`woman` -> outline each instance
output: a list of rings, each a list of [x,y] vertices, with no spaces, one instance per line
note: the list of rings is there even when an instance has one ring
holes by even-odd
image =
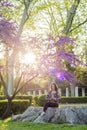
[[[44,115],[48,107],[58,107],[59,106],[58,102],[59,104],[60,94],[59,96],[57,85],[54,83],[52,83],[50,87],[50,90],[47,95],[46,98],[47,101],[43,109],[43,113],[40,115]]]

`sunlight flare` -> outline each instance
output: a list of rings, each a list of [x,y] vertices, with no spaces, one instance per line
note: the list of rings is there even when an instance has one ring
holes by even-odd
[[[32,64],[35,63],[36,59],[36,55],[34,53],[30,52],[28,53],[23,56],[22,63],[28,64]]]

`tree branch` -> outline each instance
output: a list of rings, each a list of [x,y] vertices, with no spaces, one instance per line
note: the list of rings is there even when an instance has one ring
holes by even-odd
[[[24,11],[22,17],[20,25],[18,32],[18,36],[19,38],[22,32],[23,28],[23,27],[25,23],[29,16],[28,17],[28,12],[29,6],[31,2],[28,0],[26,1],[24,1],[24,5],[25,5]]]
[[[73,20],[76,13],[77,8],[80,2],[80,0],[74,0],[74,2],[69,11],[67,15],[67,19],[65,28],[63,29],[63,33],[67,35],[68,34],[70,29],[72,25]]]
[[[79,24],[74,28],[69,31],[69,33],[73,31],[79,27],[87,22],[87,18],[86,20]]]
[[[15,91],[14,96],[15,98],[16,95],[25,85],[39,75],[37,73],[36,75],[27,81],[19,88],[17,88],[19,89]]]
[[[3,85],[5,94],[7,99],[9,98],[9,97],[6,84],[2,75],[0,71],[0,77],[2,85]]]
[[[15,90],[12,97],[13,99],[15,96],[15,94],[19,86],[20,82],[22,78],[22,73],[17,84],[15,88]]]

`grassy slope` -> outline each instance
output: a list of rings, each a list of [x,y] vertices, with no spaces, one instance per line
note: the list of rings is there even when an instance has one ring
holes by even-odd
[[[0,121],[0,130],[87,130],[87,125],[77,125],[73,126],[69,124],[49,124],[47,123],[43,124],[39,124],[28,122],[18,122],[4,121]]]

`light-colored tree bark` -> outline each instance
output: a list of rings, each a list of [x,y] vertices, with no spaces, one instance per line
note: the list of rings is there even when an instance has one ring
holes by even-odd
[[[7,77],[8,81],[7,79],[8,84],[7,82],[8,86],[8,92],[9,96],[12,95],[13,95],[14,80],[14,63],[16,59],[15,58],[16,52],[17,54],[18,46],[16,44],[15,42],[15,46],[12,54],[10,57],[10,59],[8,55],[8,60],[7,65],[9,69],[9,72],[7,76],[9,77]],[[24,6],[25,6],[22,17],[19,28],[17,36],[17,37],[19,40],[22,33],[24,25],[28,19],[29,18],[28,11],[30,3],[31,3],[30,0],[24,0]]]
[[[67,14],[66,26],[65,27],[63,30],[63,33],[67,35],[68,35],[69,32],[72,26],[73,20],[76,13],[76,11],[80,2],[80,0],[74,0],[74,2]]]

